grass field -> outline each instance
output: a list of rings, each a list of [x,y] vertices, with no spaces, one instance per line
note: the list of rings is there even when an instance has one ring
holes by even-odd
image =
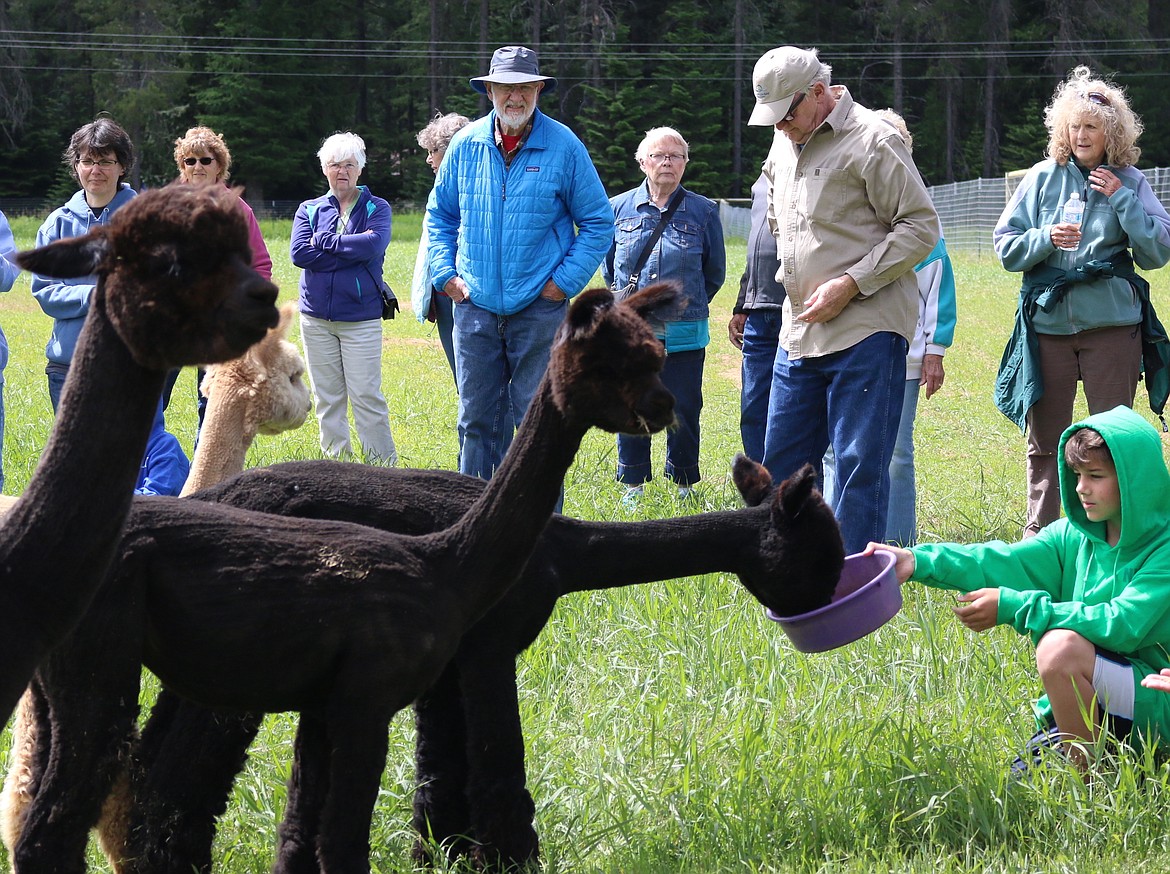
[[[547,872],[959,872],[1163,872],[1170,869],[1170,771],[1149,755],[1122,755],[1088,785],[1060,768],[1030,783],[1009,784],[1006,766],[1033,729],[1028,705],[1038,688],[1028,642],[1003,628],[975,637],[950,617],[948,595],[908,585],[901,614],[872,636],[833,653],[796,653],[732,576],[715,575],[565,598],[541,638],[517,663],[530,772]],[[1024,521],[1023,437],[991,404],[994,373],[1012,322],[1018,281],[992,261],[956,257],[960,321],[942,392],[920,406],[917,438],[920,516],[924,539],[1015,539]],[[436,335],[406,312],[386,327],[384,385],[403,464],[451,468],[455,457],[455,395]],[[0,321],[13,349],[5,377],[7,492],[16,493],[26,484],[51,425],[42,356],[49,323],[31,298],[26,275],[0,302]],[[268,871],[288,773],[294,718],[270,716],[237,787],[217,842],[219,871]],[[744,263],[742,240],[729,245],[729,283],[715,300],[702,421],[702,504],[711,510],[735,507],[739,501],[726,476],[738,445],[738,356],[723,332]],[[408,713],[390,726],[391,746],[372,831],[375,872],[409,871],[412,729]],[[566,513],[594,519],[632,518],[620,507],[612,437],[591,433],[566,481]],[[386,272],[405,304],[418,236],[418,217],[397,217]],[[294,433],[258,440],[248,464],[319,456],[313,421]],[[283,299],[295,298],[296,272],[287,259],[289,222],[264,223]],[[189,450],[194,429],[194,373],[183,373],[167,420]],[[666,488],[651,486],[639,514],[662,517],[685,511]],[[17,244],[31,246],[37,222],[16,220]],[[1166,271],[1151,276],[1156,301],[1170,300]]]

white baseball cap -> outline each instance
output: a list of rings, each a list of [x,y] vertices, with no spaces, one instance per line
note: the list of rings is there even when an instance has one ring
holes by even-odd
[[[815,49],[802,49],[792,46],[783,46],[768,51],[756,62],[752,78],[756,105],[748,121],[748,125],[763,126],[772,126],[783,120],[788,113],[796,94],[809,87],[823,69]]]

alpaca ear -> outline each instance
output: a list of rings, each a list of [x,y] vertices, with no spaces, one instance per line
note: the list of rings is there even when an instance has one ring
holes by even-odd
[[[816,470],[809,464],[805,464],[801,469],[780,484],[776,500],[777,508],[789,519],[795,518],[808,502],[815,488],[816,480]]]
[[[681,292],[681,288],[675,281],[664,281],[646,287],[625,300],[623,305],[631,308],[644,319],[655,317],[661,321],[669,320],[682,312],[686,304],[686,298]]]
[[[770,495],[773,489],[773,482],[771,476],[765,468],[742,453],[738,453],[733,463],[733,480],[747,506],[758,506]]]
[[[290,330],[294,316],[297,310],[296,303],[289,301],[280,307],[280,314],[278,324],[268,333],[277,335],[281,339],[286,339]]]
[[[106,229],[103,225],[84,236],[60,240],[43,247],[18,253],[15,257],[16,263],[24,270],[46,276],[57,278],[72,278],[88,276],[98,272],[102,262],[112,253]]]
[[[592,333],[602,314],[614,306],[613,294],[606,289],[594,288],[583,291],[574,299],[564,322],[559,330],[554,345],[570,339],[575,340],[583,339]]]

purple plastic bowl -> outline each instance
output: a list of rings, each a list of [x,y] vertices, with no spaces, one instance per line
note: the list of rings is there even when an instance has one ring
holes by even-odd
[[[797,650],[804,652],[820,652],[846,645],[874,631],[898,613],[902,603],[901,589],[894,570],[895,555],[887,550],[877,550],[871,555],[854,554],[846,557],[844,569],[830,604],[810,612],[790,617],[781,617],[766,608],[768,618],[778,623]]]

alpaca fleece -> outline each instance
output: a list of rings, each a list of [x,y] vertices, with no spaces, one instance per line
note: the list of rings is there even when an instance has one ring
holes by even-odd
[[[519,581],[466,633],[438,680],[415,701],[417,786],[414,813],[419,861],[432,862],[434,848],[441,845],[451,857],[472,852],[479,864],[511,866],[536,860],[540,848],[532,822],[534,805],[526,785],[523,741],[515,677],[515,657],[534,640],[563,594],[722,571],[735,573],[757,599],[783,616],[805,612],[828,603],[845,560],[837,523],[814,487],[815,473],[808,467],[775,489],[763,467],[741,457],[734,466],[734,479],[749,508],[637,523],[595,523],[553,515]],[[126,857],[139,860],[128,871],[177,872],[209,869],[215,817],[225,810],[228,793],[261,720],[259,714],[236,716],[206,710],[164,691],[153,709],[132,764],[133,799]],[[290,462],[253,470],[194,496],[199,499],[297,516],[354,520],[402,531],[430,531],[441,527],[483,492],[484,482],[451,472],[377,469],[337,461]],[[303,828],[311,819],[290,800],[285,827]],[[191,750],[198,750],[200,769],[190,772]]]
[[[53,432],[29,485],[0,524],[0,585],[7,599],[0,617],[0,710],[7,717],[43,658],[80,620],[115,553],[166,372],[172,367],[236,358],[277,321],[276,287],[251,270],[245,222],[226,193],[175,188],[147,192],[118,211],[108,226],[16,256],[22,269],[64,278],[97,274],[97,283],[66,382]]]
[[[86,835],[110,787],[119,754],[131,737],[142,664],[152,669],[169,689],[207,706],[252,711],[300,712],[289,805],[302,819],[285,818],[278,841],[275,871],[368,872],[370,819],[385,761],[388,719],[428,688],[450,660],[465,630],[483,615],[519,575],[551,513],[565,472],[589,426],[646,435],[673,421],[673,400],[658,379],[664,356],[644,316],[676,298],[674,287],[660,284],[617,306],[607,290],[579,294],[558,334],[545,378],[500,470],[457,522],[427,536],[407,536],[343,522],[287,518],[183,499],[144,501],[118,547],[120,560],[76,632],[41,665],[34,687],[46,700],[53,731],[37,731],[52,746],[15,853],[16,871],[82,870]]]

